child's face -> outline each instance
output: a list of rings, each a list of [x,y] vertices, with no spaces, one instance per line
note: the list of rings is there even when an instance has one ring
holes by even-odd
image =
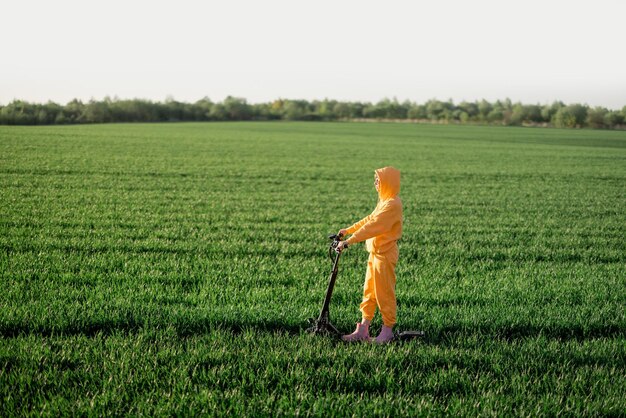
[[[375,179],[374,184],[376,191],[379,192],[380,183],[379,179],[377,175],[375,175]]]

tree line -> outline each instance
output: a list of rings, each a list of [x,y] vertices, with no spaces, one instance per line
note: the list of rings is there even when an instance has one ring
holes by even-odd
[[[278,99],[271,102],[255,104],[248,103],[246,99],[229,96],[221,102],[213,102],[207,97],[190,104],[171,99],[161,102],[139,99],[126,100],[106,98],[102,100],[91,100],[85,103],[76,99],[62,105],[52,102],[43,104],[16,100],[4,106],[0,105],[0,125],[38,125],[131,122],[139,122],[285,120],[316,121],[359,120],[400,120],[445,123],[470,123],[518,126],[527,125],[571,128],[626,129],[626,105],[620,110],[612,110],[602,107],[591,107],[585,104],[568,104],[558,101],[546,105],[514,103],[509,99],[492,102],[484,100],[470,102],[466,101],[456,104],[452,100],[442,101],[433,99],[422,104],[394,99],[385,99],[376,103],[327,100],[298,100]]]

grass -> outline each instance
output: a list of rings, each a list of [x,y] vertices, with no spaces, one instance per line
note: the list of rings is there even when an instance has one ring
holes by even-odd
[[[318,416],[439,414],[488,415],[624,415],[626,400],[626,132],[607,131],[389,124],[327,123],[191,123],[34,127],[0,127],[0,415],[308,415]],[[329,269],[325,236],[368,214],[374,207],[373,169],[391,164],[401,169],[405,221],[397,283],[399,329],[423,329],[427,334],[424,340],[382,347],[344,344],[305,334],[306,319],[319,313]],[[367,253],[357,246],[344,254],[331,306],[332,321],[342,330],[350,332],[357,320]]]

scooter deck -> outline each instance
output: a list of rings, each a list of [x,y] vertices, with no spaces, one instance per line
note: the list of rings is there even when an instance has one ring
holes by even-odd
[[[393,341],[406,341],[413,340],[413,339],[425,337],[425,332],[423,331],[404,331],[394,335],[394,337]]]

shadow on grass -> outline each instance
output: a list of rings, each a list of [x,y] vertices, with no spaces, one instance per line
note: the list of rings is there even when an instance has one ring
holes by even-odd
[[[615,324],[608,324],[584,326],[577,325],[569,326],[540,327],[524,324],[510,324],[512,325],[492,326],[480,325],[470,326],[451,325],[432,330],[432,332],[427,331],[424,340],[426,344],[441,345],[448,345],[464,337],[468,338],[476,336],[504,341],[510,341],[532,339],[542,337],[562,341],[574,340],[579,341],[601,338],[622,338],[626,336],[626,329]]]
[[[181,339],[208,334],[218,331],[225,331],[237,335],[249,332],[267,334],[281,334],[289,336],[305,335],[309,325],[306,319],[299,323],[282,321],[278,319],[241,320],[233,319],[221,319],[189,321],[174,321],[168,324],[157,324],[147,325],[142,322],[128,318],[118,321],[107,321],[88,323],[59,325],[45,324],[37,325],[4,323],[0,325],[0,337],[7,338],[34,335],[46,337],[53,336],[90,336],[126,333],[158,332],[165,329],[173,330]],[[417,340],[425,344],[446,346],[457,344],[459,340],[478,337],[507,341],[521,340],[541,337],[559,340],[584,340],[600,338],[626,338],[626,329],[618,324],[602,324],[542,327],[524,324],[477,325],[451,325],[439,327],[432,324],[425,323],[420,326],[409,324],[399,327],[398,331],[415,330],[424,330],[427,335]],[[352,328],[341,323],[335,323],[340,332],[349,332]]]
[[[304,320],[302,324],[283,323],[276,320],[252,321],[218,320],[202,321],[173,322],[168,324],[155,324],[147,325],[142,321],[137,321],[133,319],[126,319],[122,320],[115,320],[77,324],[65,324],[61,325],[43,324],[37,325],[4,323],[0,325],[0,337],[9,338],[31,335],[37,335],[45,337],[82,335],[84,336],[111,335],[119,333],[136,333],[167,330],[173,330],[178,336],[183,338],[208,334],[218,331],[225,331],[237,335],[246,332],[251,332],[296,335],[304,333],[308,325]]]

